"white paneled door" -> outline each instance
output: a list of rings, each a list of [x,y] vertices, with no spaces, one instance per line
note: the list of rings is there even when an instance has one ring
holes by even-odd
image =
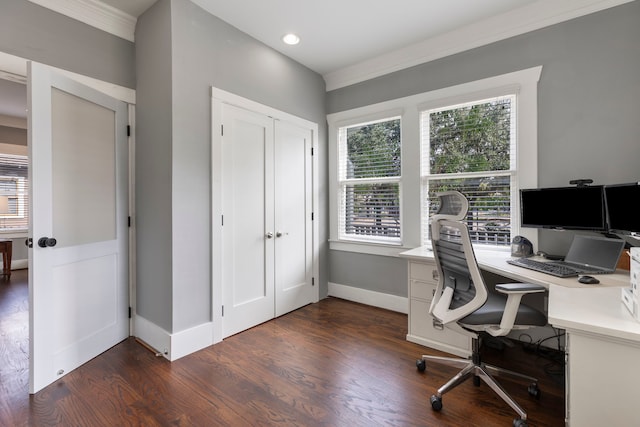
[[[275,257],[275,315],[279,316],[296,309],[311,302],[313,298],[312,275],[312,235],[312,164],[311,160],[312,134],[309,129],[281,121],[275,121],[275,158],[274,179],[275,215],[274,222],[275,238],[274,243]]]
[[[30,232],[32,247],[29,251],[30,319],[30,392],[34,393],[126,338],[129,331],[128,303],[128,172],[127,109],[126,104],[60,75],[43,65],[30,62],[28,80],[29,106],[30,192]]]
[[[263,114],[227,104],[222,104],[221,113],[223,126],[222,145],[222,225],[223,247],[221,252],[223,315],[223,337],[227,337],[312,302],[315,295],[312,282],[313,266],[312,243],[312,193],[311,130],[278,120]]]

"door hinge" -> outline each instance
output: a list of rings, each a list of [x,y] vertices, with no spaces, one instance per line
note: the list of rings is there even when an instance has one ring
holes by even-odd
[[[311,156],[315,155],[314,154],[314,149],[312,146],[311,151]]]
[[[224,305],[222,305],[221,310],[222,317],[224,317]]]
[[[314,218],[314,214],[312,211],[311,215],[311,219],[313,222]]]
[[[225,216],[221,215],[221,226],[224,226],[224,217]]]
[[[313,276],[311,282],[312,286],[315,286],[315,279]]]
[[[221,123],[221,136],[224,136],[224,127]]]
[[[130,307],[128,307],[128,318],[131,319],[132,317],[132,308]]]
[[[131,126],[129,125],[127,125],[127,136],[131,136]]]
[[[131,225],[131,218],[132,217],[128,216],[128,226],[130,229]]]

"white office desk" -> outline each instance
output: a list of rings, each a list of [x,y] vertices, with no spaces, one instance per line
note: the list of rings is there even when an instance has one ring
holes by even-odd
[[[629,287],[629,273],[622,270],[610,275],[596,275],[601,283],[596,285],[580,284],[576,278],[561,278],[506,264],[509,253],[481,251],[476,251],[476,257],[480,268],[515,281],[544,285],[549,291],[548,318],[550,324],[566,331],[566,415],[567,425],[582,427],[613,425],[640,425],[640,408],[636,407],[640,393],[636,389],[640,384],[640,367],[635,363],[640,363],[640,323],[634,320],[621,301],[621,287]],[[433,253],[423,247],[402,253],[402,257],[416,261],[433,261]]]

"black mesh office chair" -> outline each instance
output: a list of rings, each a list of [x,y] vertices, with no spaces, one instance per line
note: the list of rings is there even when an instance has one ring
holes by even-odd
[[[543,313],[519,302],[524,294],[546,291],[544,287],[532,284],[518,283],[496,285],[497,293],[488,291],[477,264],[466,224],[462,220],[467,216],[468,202],[464,195],[456,191],[438,193],[440,204],[438,211],[431,219],[431,237],[439,278],[434,298],[430,307],[430,314],[445,326],[472,337],[472,355],[470,360],[424,355],[416,363],[419,371],[425,371],[427,362],[435,362],[463,369],[437,391],[430,399],[433,410],[442,410],[442,396],[472,376],[476,385],[482,380],[492,388],[519,416],[512,424],[519,427],[527,426],[527,414],[491,375],[506,374],[530,381],[529,393],[538,398],[540,392],[535,378],[485,364],[480,359],[480,333],[487,333],[493,336],[505,336],[512,330],[547,325],[547,319]]]

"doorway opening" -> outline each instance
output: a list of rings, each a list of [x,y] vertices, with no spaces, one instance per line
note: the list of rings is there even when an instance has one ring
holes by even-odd
[[[0,278],[0,347],[4,349],[0,354],[0,376],[9,392],[24,392],[28,383],[29,347],[28,249],[24,243],[28,234],[28,158],[27,135],[27,94],[26,83],[23,77],[0,71],[0,241],[3,247],[4,253]]]
[[[119,273],[112,273],[104,269],[114,265],[114,262],[91,262],[85,253],[91,252],[92,256],[100,258],[100,253],[83,250],[73,252],[82,254],[84,264],[81,265],[83,275],[69,275],[70,269],[64,265],[55,265],[48,262],[41,263],[58,269],[52,274],[38,274],[39,280],[33,280],[33,272],[38,270],[35,266],[32,250],[24,244],[32,233],[33,221],[35,217],[41,217],[51,210],[40,203],[38,211],[29,210],[29,206],[31,198],[27,191],[30,187],[29,180],[34,180],[31,184],[32,188],[48,188],[47,182],[55,184],[53,180],[44,180],[45,186],[38,186],[35,178],[26,170],[33,165],[29,161],[38,158],[42,160],[43,156],[37,156],[33,153],[33,159],[29,159],[34,149],[34,144],[28,147],[28,139],[33,138],[34,133],[28,136],[27,125],[27,105],[26,70],[27,60],[0,53],[0,82],[6,85],[19,83],[22,101],[17,103],[20,105],[13,110],[0,114],[0,131],[7,130],[4,134],[0,132],[0,239],[5,238],[10,241],[13,251],[12,274],[0,277],[0,343],[5,354],[11,357],[11,360],[3,360],[0,369],[0,375],[3,379],[11,376],[11,385],[17,387],[10,390],[18,394],[27,393],[34,393],[47,384],[40,382],[38,387],[33,386],[33,376],[36,371],[32,365],[34,358],[33,344],[43,340],[33,338],[33,324],[29,324],[34,318],[49,319],[51,316],[38,316],[33,313],[35,306],[45,308],[50,315],[53,307],[62,307],[59,311],[66,313],[71,313],[62,302],[67,301],[77,301],[79,294],[89,295],[94,302],[98,301],[102,306],[104,301],[104,292],[99,294],[96,290],[87,291],[85,287],[77,287],[75,294],[71,284],[94,283],[96,280],[66,280],[75,277],[114,277],[128,289],[121,289],[117,302],[108,307],[114,307],[118,317],[124,319],[118,323],[120,329],[126,329],[123,338],[132,334],[130,321],[121,315],[122,312],[126,313],[128,304],[130,309],[136,310],[131,296],[135,291],[131,277],[135,274],[131,269],[128,281],[125,268],[118,269]],[[118,177],[117,182],[120,183],[117,190],[107,191],[103,187],[97,194],[116,193],[109,199],[117,199],[117,204],[111,203],[118,210],[117,217],[118,236],[117,240],[118,254],[125,254],[127,246],[131,247],[134,240],[132,230],[127,228],[127,212],[132,215],[132,198],[127,200],[127,190],[122,190],[133,184],[131,179],[133,163],[127,161],[127,153],[133,150],[133,138],[127,138],[127,121],[132,124],[133,110],[133,104],[130,100],[135,99],[135,91],[126,88],[116,87],[87,77],[79,76],[69,72],[58,72],[52,68],[38,65],[40,70],[51,69],[51,82],[55,81],[56,88],[52,84],[50,90],[42,86],[43,74],[39,74],[40,93],[49,93],[50,96],[65,100],[73,98],[73,103],[62,103],[67,109],[58,108],[54,109],[51,102],[42,102],[42,96],[31,104],[32,111],[39,110],[39,120],[33,115],[31,125],[37,127],[38,123],[48,123],[47,119],[42,121],[42,106],[48,106],[56,114],[52,123],[59,132],[61,123],[76,123],[78,114],[73,114],[72,107],[76,107],[83,101],[76,101],[75,92],[84,90],[83,94],[89,93],[88,97],[92,100],[96,99],[95,105],[99,106],[99,102],[111,103],[98,113],[97,117],[111,119],[112,115],[106,110],[117,103],[117,120],[113,120],[114,126],[109,126],[108,120],[104,120],[106,133],[100,133],[100,137],[96,136],[77,138],[83,145],[81,151],[96,153],[94,140],[104,141],[104,135],[117,134],[118,142],[113,145],[118,153],[117,158],[118,166],[111,169],[117,169]],[[43,324],[40,320],[40,335],[60,346],[67,345],[68,331],[79,329],[73,328],[50,327],[48,323]],[[69,198],[60,197],[58,202],[51,211],[54,217],[63,218],[71,218],[68,212]],[[78,319],[87,317],[72,315],[66,316],[79,325],[90,323],[95,326],[98,320],[111,318],[110,313],[104,313],[100,319],[94,313],[85,309],[83,313],[89,313],[88,322],[78,322]],[[93,235],[84,232],[79,240],[72,240],[68,237],[74,234],[66,233],[65,243],[59,244],[55,249],[59,255],[58,247],[69,252],[73,249],[70,243],[76,243],[86,249],[89,243],[81,240],[82,236]],[[61,290],[60,284],[64,286],[65,294],[75,296],[71,298],[61,299],[61,297],[52,298],[43,292],[37,292],[33,289],[39,282],[41,290],[51,289],[51,293],[55,289]],[[61,167],[57,164],[51,169],[58,172],[55,177],[58,182],[63,182],[65,171],[75,171],[75,169]],[[106,251],[117,244],[115,238],[98,241],[99,249]],[[22,156],[25,167],[20,171],[19,162],[10,163],[8,168],[3,169],[3,159],[14,159]],[[0,91],[0,104],[9,106],[13,97]],[[52,242],[36,250],[52,252],[55,245],[55,239],[45,239]],[[54,148],[62,150],[66,142],[73,138],[59,137]],[[118,265],[129,265],[132,257],[118,255]],[[56,280],[55,286],[46,286],[40,278],[48,280]],[[39,126],[39,137],[34,141],[42,141],[43,128],[47,130],[47,126]],[[58,221],[54,227],[59,232],[67,230],[62,227],[63,223]],[[40,294],[40,301],[37,305],[31,300],[35,294]],[[66,367],[57,371],[60,375],[74,369]],[[81,199],[77,197],[72,201],[74,206],[80,206]],[[15,138],[16,133],[22,133],[21,142],[16,143]],[[58,331],[57,335],[53,338],[48,338],[50,331]],[[44,343],[37,348],[51,348],[50,343]],[[65,149],[63,153],[77,153],[78,150]],[[25,222],[21,225],[15,223],[20,216]],[[67,207],[67,211],[58,212],[61,206]],[[95,126],[84,126],[88,129],[99,129]],[[97,155],[93,156],[104,160],[105,156]],[[108,177],[101,182],[113,182]],[[44,173],[39,173],[41,184]],[[103,216],[110,212],[105,207]],[[61,292],[55,292],[56,297],[64,294]],[[85,304],[78,304],[80,308],[88,306]],[[21,193],[17,190],[21,188],[25,191]],[[96,203],[84,202],[92,206]],[[90,218],[96,218],[96,215],[89,215]],[[83,183],[88,180],[76,180]],[[57,160],[64,157],[57,155]],[[44,165],[41,160],[37,165]],[[57,255],[57,260],[64,259]],[[90,170],[101,170],[96,167]],[[92,111],[98,111],[97,106]],[[87,123],[81,119],[80,123]],[[86,161],[79,164],[88,164]],[[69,188],[68,184],[62,187]],[[81,194],[79,191],[72,194]],[[58,107],[62,102],[57,102]],[[42,191],[37,192],[42,196]],[[42,372],[42,367],[37,368]],[[62,115],[62,110],[66,116]],[[58,195],[63,194],[58,191]],[[29,218],[33,214],[34,218]],[[40,230],[44,229],[41,225]]]

